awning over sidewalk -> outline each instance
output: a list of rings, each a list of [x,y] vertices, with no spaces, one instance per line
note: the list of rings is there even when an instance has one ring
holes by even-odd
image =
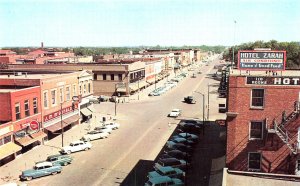
[[[61,121],[58,122],[50,126],[46,127],[47,130],[52,132],[52,133],[61,129],[61,128],[63,128],[73,123],[74,122],[78,121],[79,117],[78,115],[74,115],[70,117],[63,120],[62,125],[62,127],[61,126]]]
[[[138,90],[138,85],[136,84],[131,84],[129,85],[130,91],[134,91]]]
[[[88,108],[84,108],[79,111],[85,116],[88,116],[92,115],[91,109],[90,111]]]
[[[21,150],[22,148],[14,143],[12,142],[10,142],[6,144],[0,146],[0,159],[2,159]]]
[[[29,135],[26,136],[22,138],[14,140],[18,143],[23,146],[23,147],[33,143],[36,141],[41,140],[43,140],[41,139],[47,136],[43,131],[39,131],[39,132]]]
[[[126,92],[126,87],[119,87],[119,89],[118,87],[116,91],[119,92]]]
[[[155,83],[155,79],[153,78],[148,80],[147,79],[147,83],[151,84]]]

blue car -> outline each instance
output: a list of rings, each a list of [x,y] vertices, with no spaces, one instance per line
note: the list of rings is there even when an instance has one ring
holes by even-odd
[[[183,177],[185,173],[181,169],[177,168],[174,168],[170,166],[160,166],[158,167],[157,167],[156,171],[152,171],[148,173],[148,178],[151,178],[163,176],[168,176],[172,178],[181,178]]]
[[[61,172],[62,171],[62,167],[61,166],[56,164],[54,165],[50,162],[40,162],[42,163],[37,163],[33,168],[28,170],[22,171],[22,175],[21,173],[20,178],[22,180],[26,180],[28,181],[34,179],[32,178],[36,178],[49,175],[54,175]]]
[[[163,185],[172,186],[182,186],[185,184],[179,179],[175,178],[171,178],[167,176],[162,176],[158,177],[150,178],[145,184],[145,186],[159,186]]]

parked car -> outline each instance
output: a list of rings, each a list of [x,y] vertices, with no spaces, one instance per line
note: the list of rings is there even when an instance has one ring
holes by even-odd
[[[183,152],[185,152],[190,154],[194,151],[193,150],[191,146],[180,143],[173,143],[171,144],[166,144],[167,149],[166,149],[165,153],[166,152],[170,150],[179,150]]]
[[[186,96],[188,97],[184,97],[184,101],[187,103],[191,104],[195,104],[196,102],[193,96]]]
[[[178,143],[182,143],[186,145],[190,145],[191,146],[196,144],[194,141],[186,139],[187,138],[177,137],[172,137],[171,140],[167,141],[166,144],[170,143],[168,144]]]
[[[197,135],[188,133],[180,133],[176,135],[171,138],[172,139],[182,137],[180,138],[184,138],[192,141],[197,142],[199,141],[199,137]]]
[[[173,109],[169,114],[168,116],[171,117],[177,117],[181,115],[181,110],[179,109]]]
[[[111,97],[107,96],[101,95],[99,96],[100,102],[105,102],[109,101],[109,98]]]
[[[95,127],[94,130],[104,132],[111,134],[112,133],[112,129],[105,126],[98,126],[100,127]]]
[[[183,133],[188,132],[186,133],[198,134],[200,133],[201,127],[197,125],[190,123],[180,123],[179,126],[180,126],[178,130],[179,132]]]
[[[167,158],[165,159],[159,159],[156,164],[155,162],[154,168],[155,170],[159,170],[161,166],[162,167],[170,166],[174,168],[179,168],[183,170],[186,170],[186,168],[188,165],[187,161],[183,160],[181,160],[174,158]]]
[[[164,152],[166,153],[161,155],[161,159],[164,159],[164,157],[167,158],[174,157],[172,158],[183,159],[188,160],[192,157],[191,156],[189,153],[183,152],[179,150],[175,149],[175,150],[166,151]]]
[[[84,150],[86,151],[90,149],[91,149],[92,145],[91,143],[82,141],[75,141],[71,143],[69,144],[71,145],[63,147],[61,151],[62,154],[69,154],[75,152]]]
[[[85,141],[89,141],[99,139],[108,138],[109,133],[98,130],[92,130],[94,131],[90,131],[81,138],[81,140]]]
[[[111,128],[112,130],[119,129],[120,125],[120,124],[113,122],[108,122],[110,123],[106,123],[103,125],[107,128]]]
[[[94,103],[100,103],[100,98],[97,96],[93,96],[89,98],[89,102]]]
[[[183,186],[184,184],[180,179],[176,178],[171,178],[167,176],[162,176],[158,177],[150,178],[145,184],[145,186],[163,186],[161,185],[170,186]]]
[[[50,162],[54,165],[67,166],[65,165],[72,164],[70,163],[74,160],[73,159],[71,156],[65,155],[58,154],[54,155],[51,155],[47,157],[45,161],[36,162],[36,164],[38,164],[44,162]]]
[[[61,166],[56,164],[54,165],[50,162],[41,162],[43,163],[39,163],[34,166],[33,169],[29,169],[29,170],[22,171],[22,175],[21,173],[20,178],[22,180],[26,180],[28,181],[34,179],[32,178],[36,178],[49,175],[51,174],[54,175],[61,172],[62,171],[62,167]]]
[[[148,178],[151,178],[163,176],[168,176],[172,178],[182,178],[184,175],[184,171],[182,171],[182,170],[178,168],[174,168],[170,166],[164,166],[166,167],[160,166],[158,167],[157,167],[156,171],[152,171],[148,173]]]

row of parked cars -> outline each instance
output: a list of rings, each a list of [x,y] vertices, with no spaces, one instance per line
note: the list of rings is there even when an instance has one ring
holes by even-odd
[[[160,185],[177,186],[183,186],[184,184],[185,173],[187,169],[191,162],[191,158],[194,150],[195,145],[200,141],[198,135],[202,126],[202,122],[194,120],[186,120],[181,122],[178,126],[177,133],[168,140],[165,145],[163,154],[160,155],[158,160],[154,165],[154,170],[148,173],[148,180],[145,184],[145,186],[156,186]]]
[[[89,142],[93,140],[107,138],[109,134],[111,134],[113,130],[120,128],[120,124],[113,122],[107,122],[103,126],[95,127],[94,130],[90,131],[86,134],[79,140],[71,142],[69,145],[62,147],[59,154],[52,155],[47,157],[46,160],[36,162],[32,169],[24,170],[20,176],[21,181],[26,180],[28,181],[40,177],[50,175],[55,175],[62,172],[62,166],[70,165],[74,158],[69,155],[75,152],[82,151],[86,151],[91,149],[93,145]]]
[[[164,84],[163,86],[159,87],[148,94],[148,96],[159,96],[163,94],[169,90],[177,86],[178,83],[185,77],[187,77],[187,73],[181,73],[181,74],[173,78],[165,83]]]

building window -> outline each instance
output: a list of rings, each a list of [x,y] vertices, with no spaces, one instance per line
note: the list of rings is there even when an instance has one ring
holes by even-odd
[[[94,80],[97,80],[97,74],[92,75],[94,76]]]
[[[109,75],[111,76],[111,80],[114,80],[114,74]]]
[[[0,139],[0,146],[10,142],[12,141],[12,137],[11,136],[7,136],[5,137]]]
[[[70,86],[66,87],[66,101],[69,101],[71,98],[70,91],[70,87],[68,87]]]
[[[118,74],[118,80],[121,81],[122,81],[122,74]]]
[[[106,80],[106,74],[101,75],[103,76],[103,80]]]
[[[51,93],[51,101],[52,105],[56,105],[56,90],[52,90]]]
[[[33,98],[33,108],[34,114],[37,114],[38,112],[38,103],[37,98]]]
[[[47,108],[48,106],[48,92],[44,92],[43,98],[44,100],[44,108]]]
[[[16,119],[17,120],[21,119],[20,110],[20,103],[19,102],[15,104],[15,107]]]
[[[248,169],[251,170],[260,170],[261,168],[261,153],[255,152],[252,152],[248,153]]]
[[[264,89],[252,89],[252,97],[251,106],[254,107],[263,107],[264,105]]]
[[[86,84],[84,84],[83,89],[84,94],[86,94]]]
[[[79,95],[82,95],[82,86],[80,84],[79,89]]]
[[[73,85],[73,96],[77,96],[76,85]]]
[[[88,83],[88,93],[91,93],[91,85],[92,84]]]
[[[63,103],[64,101],[64,99],[63,88],[61,88],[59,89],[60,95],[60,103]]]
[[[250,139],[262,139],[263,137],[263,127],[264,125],[262,124],[265,124],[261,121],[251,121],[250,124]]]
[[[24,104],[25,116],[26,117],[30,116],[29,104],[29,100],[25,100]]]

